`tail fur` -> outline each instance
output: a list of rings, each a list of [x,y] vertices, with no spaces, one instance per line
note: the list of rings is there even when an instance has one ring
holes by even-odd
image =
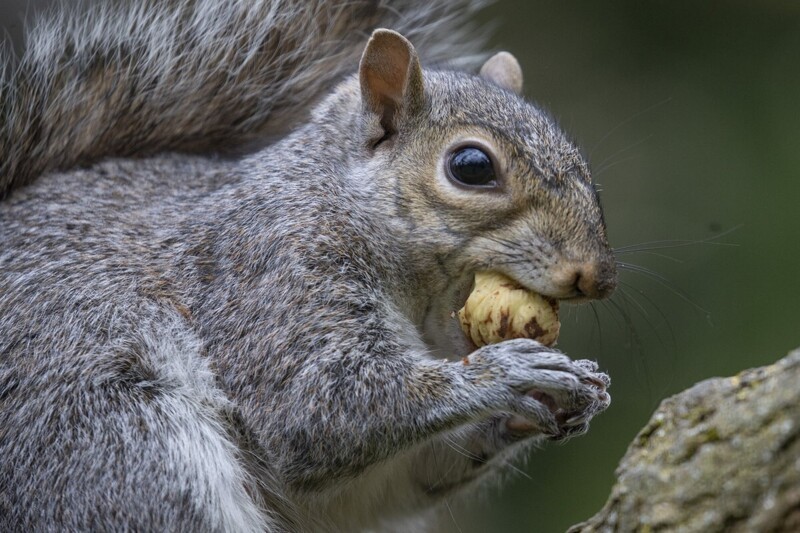
[[[483,41],[468,20],[485,0],[145,0],[124,2],[98,2],[91,7],[62,7],[37,21],[27,36],[21,58],[4,61],[0,76],[0,199],[46,172],[88,164],[108,156],[140,156],[162,151],[219,152],[242,150],[282,132],[304,116],[310,106],[346,73],[354,72],[366,38],[374,27],[395,28],[415,43],[427,62],[453,61],[476,53]]]

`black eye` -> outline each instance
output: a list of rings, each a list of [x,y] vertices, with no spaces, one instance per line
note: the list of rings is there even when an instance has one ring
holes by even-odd
[[[448,167],[451,178],[462,184],[472,186],[488,186],[496,184],[496,179],[493,162],[486,152],[476,147],[466,147],[458,150],[453,153],[450,158]]]

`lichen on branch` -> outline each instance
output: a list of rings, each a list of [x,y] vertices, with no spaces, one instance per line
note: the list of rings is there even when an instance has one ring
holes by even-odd
[[[664,401],[630,446],[617,470],[617,481],[605,506],[592,518],[571,528],[568,532],[659,531],[711,532],[800,531],[800,349],[773,365],[745,371],[734,377],[710,379]]]

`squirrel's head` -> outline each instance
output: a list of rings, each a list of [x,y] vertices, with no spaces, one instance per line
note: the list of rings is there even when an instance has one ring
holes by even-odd
[[[442,304],[428,302],[429,315],[422,319],[433,327],[463,304],[476,270],[497,270],[536,292],[556,299],[577,301],[608,296],[616,285],[615,259],[608,243],[602,209],[586,163],[576,147],[547,114],[521,98],[522,73],[515,57],[502,51],[485,62],[478,75],[422,69],[415,48],[402,36],[390,30],[376,30],[362,55],[358,79],[361,104],[358,138],[368,179],[373,181],[380,209],[394,214],[416,264],[430,269],[431,296]]]

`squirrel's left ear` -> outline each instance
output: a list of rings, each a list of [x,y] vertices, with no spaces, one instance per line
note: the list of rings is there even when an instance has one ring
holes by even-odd
[[[407,39],[397,32],[385,29],[377,29],[373,33],[362,55],[359,72],[362,100],[366,110],[379,116],[384,138],[388,138],[398,130],[398,118],[403,113],[413,112],[422,103],[424,90],[422,71],[417,54],[413,46]]]
[[[502,50],[487,60],[480,70],[480,75],[484,78],[503,88],[507,89],[519,95],[522,93],[523,81],[523,76],[521,68],[515,57],[511,54]]]

